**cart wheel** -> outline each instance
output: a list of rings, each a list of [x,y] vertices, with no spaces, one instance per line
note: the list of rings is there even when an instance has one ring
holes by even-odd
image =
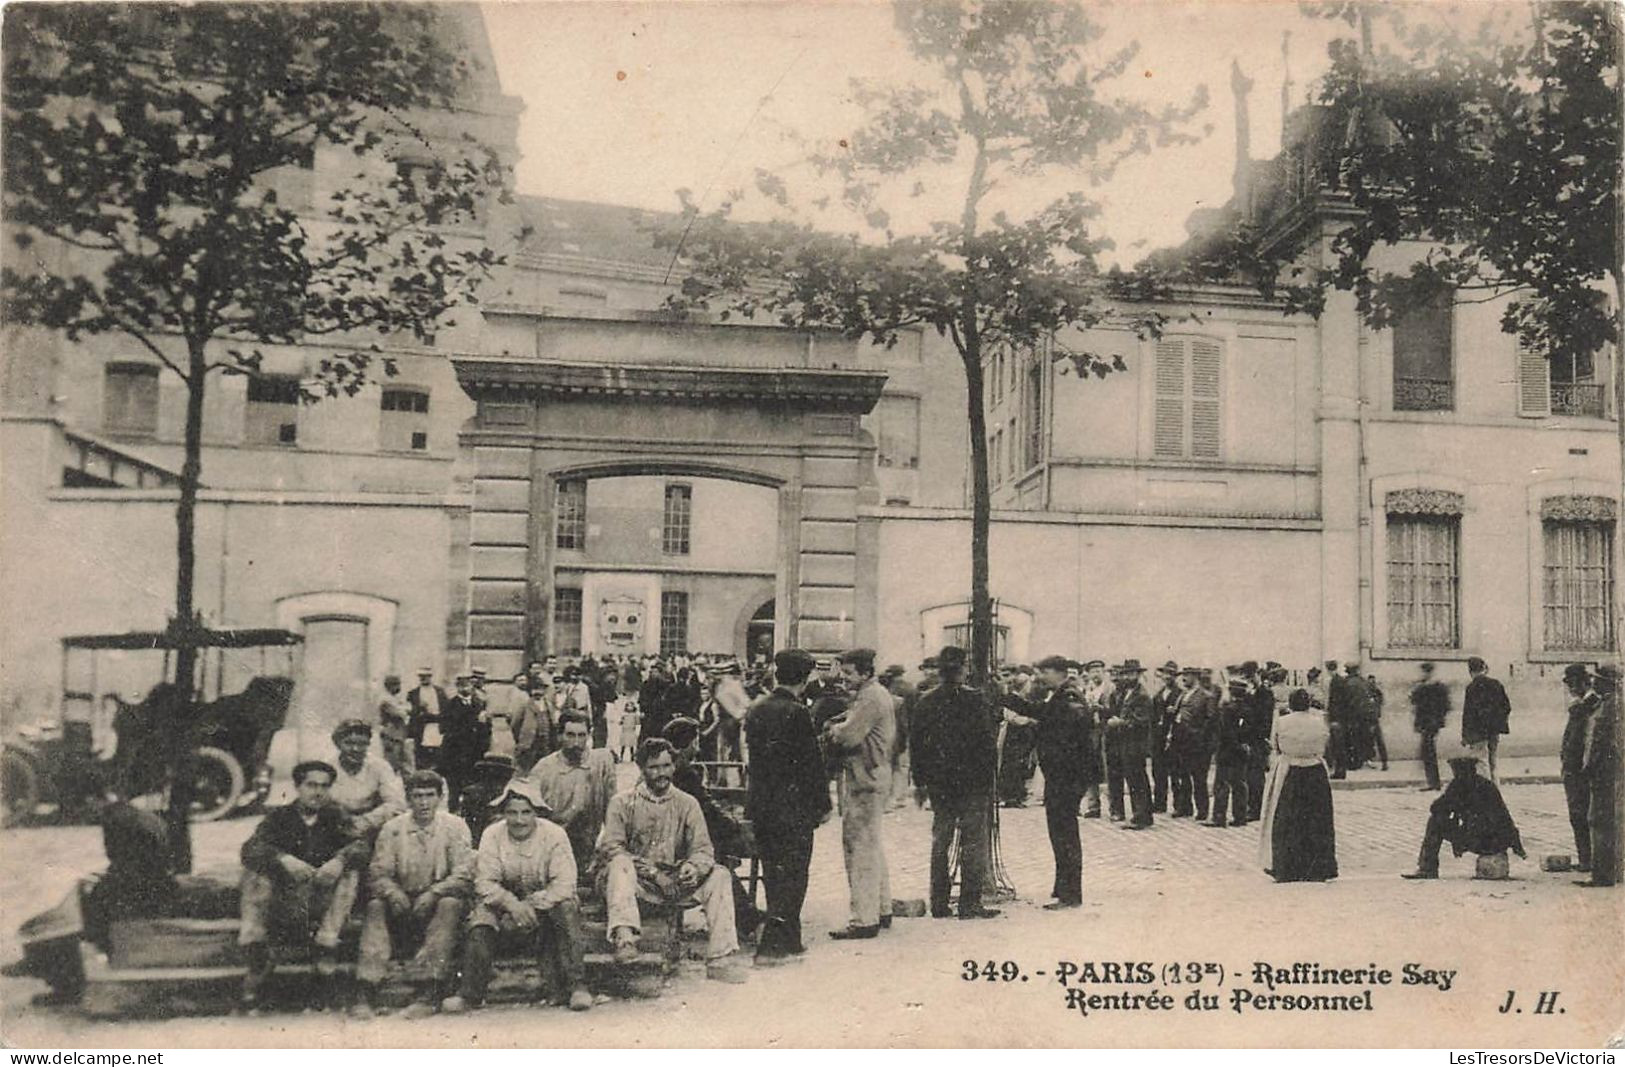
[[[215,820],[233,811],[246,783],[238,760],[229,753],[219,748],[204,746],[197,749],[191,769],[193,796],[190,818],[195,822]]]
[[[31,760],[15,752],[8,751],[0,755],[0,825],[9,826],[20,824],[32,816],[39,801],[38,778],[37,770]]]

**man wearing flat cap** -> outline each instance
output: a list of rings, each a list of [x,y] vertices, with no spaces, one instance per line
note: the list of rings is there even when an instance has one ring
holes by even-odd
[[[363,720],[347,718],[335,728],[331,736],[336,751],[334,780],[330,790],[330,798],[345,814],[354,849],[359,850],[360,867],[364,868],[371,857],[373,847],[382,825],[408,810],[401,778],[384,759],[371,751],[373,727]],[[345,872],[334,891],[334,907],[344,909],[346,916],[357,901],[362,882],[362,870]]]
[[[1082,902],[1082,856],[1078,825],[1079,806],[1086,789],[1093,783],[1098,789],[1093,741],[1093,719],[1084,699],[1068,677],[1071,661],[1061,656],[1051,656],[1037,662],[1039,680],[1046,693],[1042,699],[1025,698],[1010,692],[1002,698],[1003,706],[1018,715],[1037,722],[1038,761],[1044,778],[1044,805],[1055,870],[1050,903],[1043,906],[1048,910],[1079,907]]]
[[[1130,830],[1142,830],[1153,825],[1150,789],[1146,766],[1151,750],[1154,723],[1152,702],[1140,681],[1144,670],[1137,659],[1129,659],[1113,668],[1114,688],[1107,701],[1106,748],[1108,783],[1108,798],[1112,820],[1122,822],[1125,816],[1124,797],[1126,784],[1132,815],[1122,828]]]
[[[801,934],[801,913],[806,895],[814,831],[830,811],[829,791],[817,738],[809,711],[802,699],[814,666],[813,656],[799,649],[786,649],[774,654],[775,689],[748,709],[744,728],[749,765],[747,811],[761,858],[768,916],[758,941],[757,962],[771,964],[806,951]]]
[[[965,650],[950,645],[937,658],[942,683],[922,697],[912,723],[914,759],[912,770],[917,784],[930,798],[932,814],[930,865],[930,908],[932,917],[948,917],[951,887],[950,850],[956,835],[960,845],[958,914],[961,919],[989,918],[999,913],[981,905],[988,859],[988,832],[998,754],[993,711],[984,692],[963,685]]]
[[[1211,821],[1205,825],[1223,829],[1227,825],[1226,804],[1231,804],[1232,825],[1243,826],[1248,822],[1247,745],[1246,717],[1249,709],[1248,686],[1239,666],[1227,669],[1226,692],[1217,705],[1215,731],[1213,804]]]
[[[1172,762],[1169,753],[1169,745],[1180,692],[1177,680],[1179,668],[1175,661],[1169,659],[1155,671],[1158,687],[1151,697],[1153,726],[1151,739],[1152,809],[1153,814],[1167,813]]]

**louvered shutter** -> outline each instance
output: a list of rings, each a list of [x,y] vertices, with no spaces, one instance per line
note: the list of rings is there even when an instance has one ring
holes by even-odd
[[[1185,448],[1185,344],[1182,340],[1164,339],[1157,342],[1155,353],[1155,386],[1154,455],[1166,457],[1183,457]]]
[[[1220,434],[1221,416],[1220,375],[1221,349],[1217,342],[1197,338],[1191,342],[1191,428],[1191,457],[1199,459],[1218,459],[1220,455]]]
[[[1541,417],[1550,414],[1550,376],[1549,361],[1542,353],[1521,343],[1518,349],[1518,415],[1526,417]]]

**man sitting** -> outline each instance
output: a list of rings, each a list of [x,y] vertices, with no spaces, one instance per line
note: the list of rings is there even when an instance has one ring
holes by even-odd
[[[561,749],[540,760],[525,779],[533,784],[549,811],[548,819],[564,829],[570,841],[579,873],[585,874],[590,866],[609,802],[615,790],[615,767],[608,750],[590,748],[590,720],[586,712],[572,710],[564,713],[560,720]]]
[[[372,1018],[376,991],[396,947],[419,946],[413,960],[414,969],[427,970],[433,983],[431,996],[418,998],[405,1012],[407,1019],[431,1015],[435,1005],[452,994],[458,937],[472,891],[474,853],[464,820],[439,810],[444,792],[444,780],[431,770],[411,773],[405,787],[410,811],[393,818],[380,829],[369,868],[370,899],[366,907],[357,972],[360,994],[354,1013],[361,1018]]]
[[[723,868],[728,871],[733,890],[736,930],[750,937],[763,918],[732,868],[735,861],[754,852],[744,827],[718,805],[705,784],[702,769],[694,763],[700,753],[702,729],[698,720],[680,716],[668,723],[663,734],[673,747],[675,763],[673,786],[699,802],[714,854]]]
[[[353,880],[368,858],[366,844],[353,841],[349,818],[330,796],[337,771],[326,761],[303,761],[292,770],[298,798],[292,804],[271,809],[242,847],[241,922],[238,941],[244,950],[248,969],[242,992],[242,1007],[251,1013],[258,1008],[260,990],[271,969],[267,938],[274,925],[281,941],[296,944],[315,942],[321,964],[331,966],[341,931],[354,899]],[[348,899],[337,891],[346,877],[353,883]]]
[[[639,900],[673,905],[690,896],[698,898],[708,923],[708,976],[721,981],[742,982],[745,976],[728,961],[738,947],[729,875],[717,865],[699,801],[671,785],[676,764],[672,745],[662,738],[649,738],[640,745],[638,755],[642,781],[611,799],[604,824],[602,848],[607,861],[604,876],[609,934],[618,964],[636,961],[642,924]]]
[[[1526,854],[1519,833],[1495,783],[1476,774],[1477,757],[1450,758],[1449,763],[1454,776],[1448,787],[1432,804],[1419,855],[1417,870],[1401,875],[1408,879],[1438,879],[1440,846],[1448,840],[1457,856],[1469,851],[1481,856],[1502,855],[1510,848],[1523,858]]]
[[[373,727],[362,719],[352,718],[340,722],[331,735],[336,751],[335,776],[329,797],[347,816],[352,846],[359,851],[360,858],[355,867],[344,874],[335,889],[334,907],[343,909],[346,918],[354,908],[378,833],[389,820],[406,812],[407,805],[400,777],[387,761],[371,751]]]
[[[576,896],[577,874],[573,853],[564,830],[544,818],[548,809],[532,782],[511,782],[500,803],[504,820],[488,827],[482,836],[474,865],[474,905],[470,916],[461,994],[442,1002],[442,1012],[457,1013],[482,1006],[492,974],[492,962],[499,942],[517,943],[536,956],[543,977],[551,987],[555,1003],[567,1001],[572,1011],[587,1011],[593,1003],[584,981],[580,911]]]

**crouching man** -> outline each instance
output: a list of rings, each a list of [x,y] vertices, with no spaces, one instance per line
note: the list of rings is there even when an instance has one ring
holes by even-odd
[[[377,837],[369,870],[370,898],[366,907],[357,971],[360,988],[354,1014],[364,1019],[374,1016],[376,992],[396,951],[417,948],[411,964],[417,978],[426,974],[432,984],[403,1013],[408,1019],[432,1015],[435,1006],[453,994],[459,936],[472,891],[474,855],[467,826],[461,818],[439,810],[445,789],[443,778],[429,770],[409,774],[405,787],[409,811],[384,824]]]
[[[248,963],[241,999],[244,1011],[257,1011],[263,984],[271,969],[268,940],[273,931],[280,943],[299,945],[315,943],[319,973],[331,974],[340,934],[355,897],[339,890],[366,864],[368,845],[353,838],[348,815],[329,796],[338,771],[324,760],[301,761],[292,771],[298,798],[291,804],[270,810],[239,853],[244,870],[241,886],[239,941]],[[313,1003],[325,991],[313,990]]]
[[[566,831],[544,818],[550,813],[533,783],[522,780],[511,783],[499,801],[504,819],[488,827],[482,835],[474,865],[474,902],[469,921],[461,994],[443,1001],[442,1012],[455,1013],[482,1006],[492,977],[493,957],[504,942],[534,955],[558,1005],[567,1002],[572,1011],[587,1011],[593,1002],[584,980],[580,910],[576,896],[577,869]]]
[[[640,901],[674,906],[694,897],[703,909],[708,927],[708,977],[725,982],[742,983],[745,976],[732,959],[738,948],[732,889],[727,871],[715,863],[713,848],[698,800],[673,786],[675,763],[673,746],[663,738],[648,738],[637,750],[642,782],[610,799],[602,840],[609,935],[617,963],[624,965],[636,961],[641,927]]]

